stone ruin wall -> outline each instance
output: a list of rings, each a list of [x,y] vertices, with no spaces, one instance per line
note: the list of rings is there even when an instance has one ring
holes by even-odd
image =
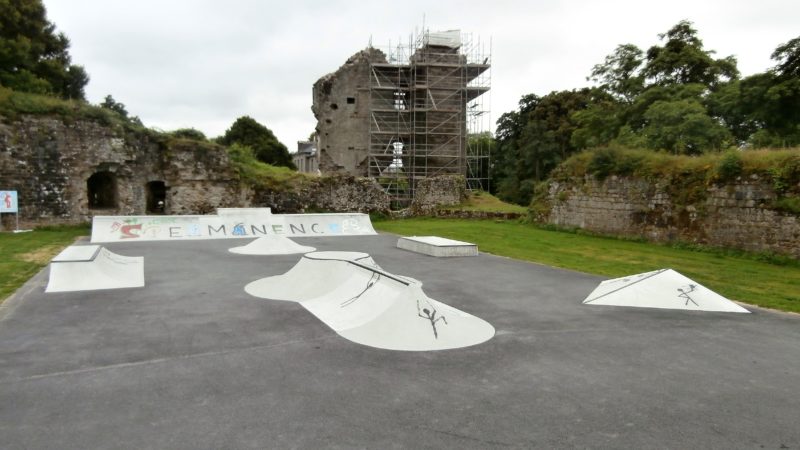
[[[453,206],[461,204],[467,197],[465,177],[458,175],[442,175],[440,176],[430,177],[420,180],[417,185],[414,198],[409,209],[409,213],[413,215],[435,215],[440,206]]]
[[[253,192],[250,196],[254,205],[271,208],[274,213],[287,213],[334,212],[388,213],[389,207],[389,196],[374,179],[357,177],[346,175],[332,175],[315,178],[299,188],[286,190],[263,188]]]
[[[612,176],[601,182],[589,176],[579,182],[551,182],[547,198],[549,210],[537,218],[540,222],[566,227],[576,227],[600,233],[640,237],[659,242],[680,241],[760,252],[771,252],[800,258],[800,217],[770,208],[778,196],[768,181],[755,176],[741,178],[730,184],[707,186],[702,199],[692,204],[680,205],[668,192],[665,186],[640,179]]]
[[[310,211],[353,212],[388,211],[388,197],[373,180],[344,176],[315,178],[294,191],[264,188],[252,189],[241,182],[223,147],[189,141],[172,141],[169,145],[155,141],[146,134],[129,133],[89,121],[66,122],[58,118],[23,116],[17,121],[0,120],[0,190],[18,190],[20,228],[57,224],[76,224],[88,222],[95,215],[140,215],[148,213],[148,182],[163,182],[165,189],[164,209],[155,213],[176,214],[210,214],[220,207],[272,207],[275,213],[300,213]],[[88,179],[99,172],[111,173],[116,185],[116,207],[90,208]],[[3,230],[14,228],[14,214],[2,214]]]
[[[316,129],[319,141],[319,170],[324,173],[337,173],[365,177],[368,173],[369,123],[370,101],[369,84],[370,62],[386,62],[386,56],[380,50],[369,48],[357,53],[348,59],[338,70],[319,79],[313,86],[313,98],[312,111],[318,122]]]

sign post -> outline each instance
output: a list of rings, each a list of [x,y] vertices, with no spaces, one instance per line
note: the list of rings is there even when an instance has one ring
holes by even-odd
[[[18,207],[18,200],[17,191],[0,191],[0,213],[15,213],[15,232],[19,232]]]

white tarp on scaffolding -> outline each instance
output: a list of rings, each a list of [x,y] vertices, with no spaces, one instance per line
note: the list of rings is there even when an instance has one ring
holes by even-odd
[[[604,281],[583,301],[584,304],[599,305],[607,305],[687,310],[750,313],[746,309],[670,268],[653,271]]]
[[[454,48],[459,48],[461,45],[461,31],[457,29],[458,30],[451,30],[425,33],[424,38],[424,45],[439,46]]]
[[[271,235],[302,237],[369,235],[376,234],[368,215],[355,213],[307,214],[270,214],[268,208],[256,208],[255,211],[244,209],[226,209],[216,215],[130,216],[94,216],[92,226],[92,243],[149,241],[158,240],[191,240],[237,238],[250,238]]]
[[[281,235],[270,235],[260,237],[243,246],[230,248],[229,251],[233,253],[251,255],[279,255],[294,254],[312,252],[316,250],[314,247],[300,245],[289,238]]]
[[[395,275],[382,270],[368,254],[352,252],[317,252],[306,254],[294,267],[284,274],[254,281],[245,287],[245,291],[256,297],[297,302],[340,335],[354,342],[382,349],[416,351],[439,350],[465,347],[485,342],[494,336],[495,330],[488,322],[427,297],[422,290],[422,283],[412,278]]]
[[[144,276],[144,257],[129,257],[115,254],[100,246],[95,245],[75,246],[65,249],[51,261],[49,279],[45,292],[62,292],[143,287],[145,283]]]

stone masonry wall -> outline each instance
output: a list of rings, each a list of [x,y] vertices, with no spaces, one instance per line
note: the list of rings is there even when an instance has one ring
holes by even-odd
[[[465,177],[458,175],[441,175],[443,176],[429,177],[418,181],[410,209],[411,215],[428,215],[434,213],[439,206],[449,206],[458,205],[466,199],[466,186]]]
[[[389,198],[387,194],[375,180],[344,175],[333,175],[314,179],[297,189],[285,190],[259,188],[250,195],[253,206],[270,207],[274,213],[298,213],[323,211],[328,212],[361,212],[366,213],[373,212],[388,213],[389,207]]]
[[[148,182],[162,182],[166,192],[163,212],[176,214],[203,213],[211,208],[231,206],[238,202],[239,177],[229,164],[227,154],[222,147],[200,148],[192,141],[171,143],[157,142],[145,133],[132,133],[88,121],[67,122],[57,118],[23,116],[13,122],[0,117],[0,189],[18,191],[20,224],[24,226],[85,222],[95,215],[146,214]],[[98,172],[108,173],[114,179],[116,203],[113,207],[90,208],[88,179]],[[6,228],[10,218],[4,216]]]
[[[548,210],[538,217],[539,221],[560,226],[581,228],[602,233],[642,237],[655,241],[672,241],[677,240],[715,246],[732,247],[750,251],[773,252],[800,258],[800,217],[770,208],[777,197],[769,182],[753,176],[725,185],[710,185],[691,204],[682,204],[670,194],[666,186],[640,179],[612,176],[601,182],[589,176],[579,182],[551,182],[547,196]]]
[[[389,212],[389,197],[374,180],[343,175],[312,178],[294,187],[270,188],[251,188],[242,183],[224,148],[213,144],[186,140],[166,140],[143,133],[132,133],[87,121],[66,122],[56,118],[22,116],[18,121],[0,120],[0,190],[14,190],[18,191],[21,227],[57,224],[73,224],[86,222],[96,215],[147,215],[148,183],[159,182],[165,186],[164,209],[155,213],[176,214],[212,214],[220,207],[271,207],[276,213],[329,212]],[[109,173],[114,178],[116,203],[114,207],[90,208],[88,181],[97,172]],[[2,229],[13,227],[13,214],[2,214]]]
[[[378,49],[368,48],[353,55],[336,72],[323,76],[313,85],[312,94],[313,99],[312,110],[318,121],[316,129],[319,141],[319,169],[324,173],[339,173],[365,177],[368,173],[369,121],[369,106],[370,98],[369,91],[370,61],[386,62],[386,56]]]

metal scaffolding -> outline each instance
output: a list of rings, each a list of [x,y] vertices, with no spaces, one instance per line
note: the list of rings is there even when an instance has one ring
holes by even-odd
[[[427,177],[448,174],[464,175],[469,189],[488,189],[489,171],[489,150],[485,141],[478,138],[490,125],[488,102],[483,99],[490,88],[491,44],[487,53],[480,40],[474,41],[471,35],[454,31],[434,33],[427,31],[409,39],[409,45],[400,45],[383,52],[388,56],[385,62],[371,61],[369,65],[369,121],[368,175],[378,180],[390,195],[395,205],[407,205],[413,197],[417,183]]]

